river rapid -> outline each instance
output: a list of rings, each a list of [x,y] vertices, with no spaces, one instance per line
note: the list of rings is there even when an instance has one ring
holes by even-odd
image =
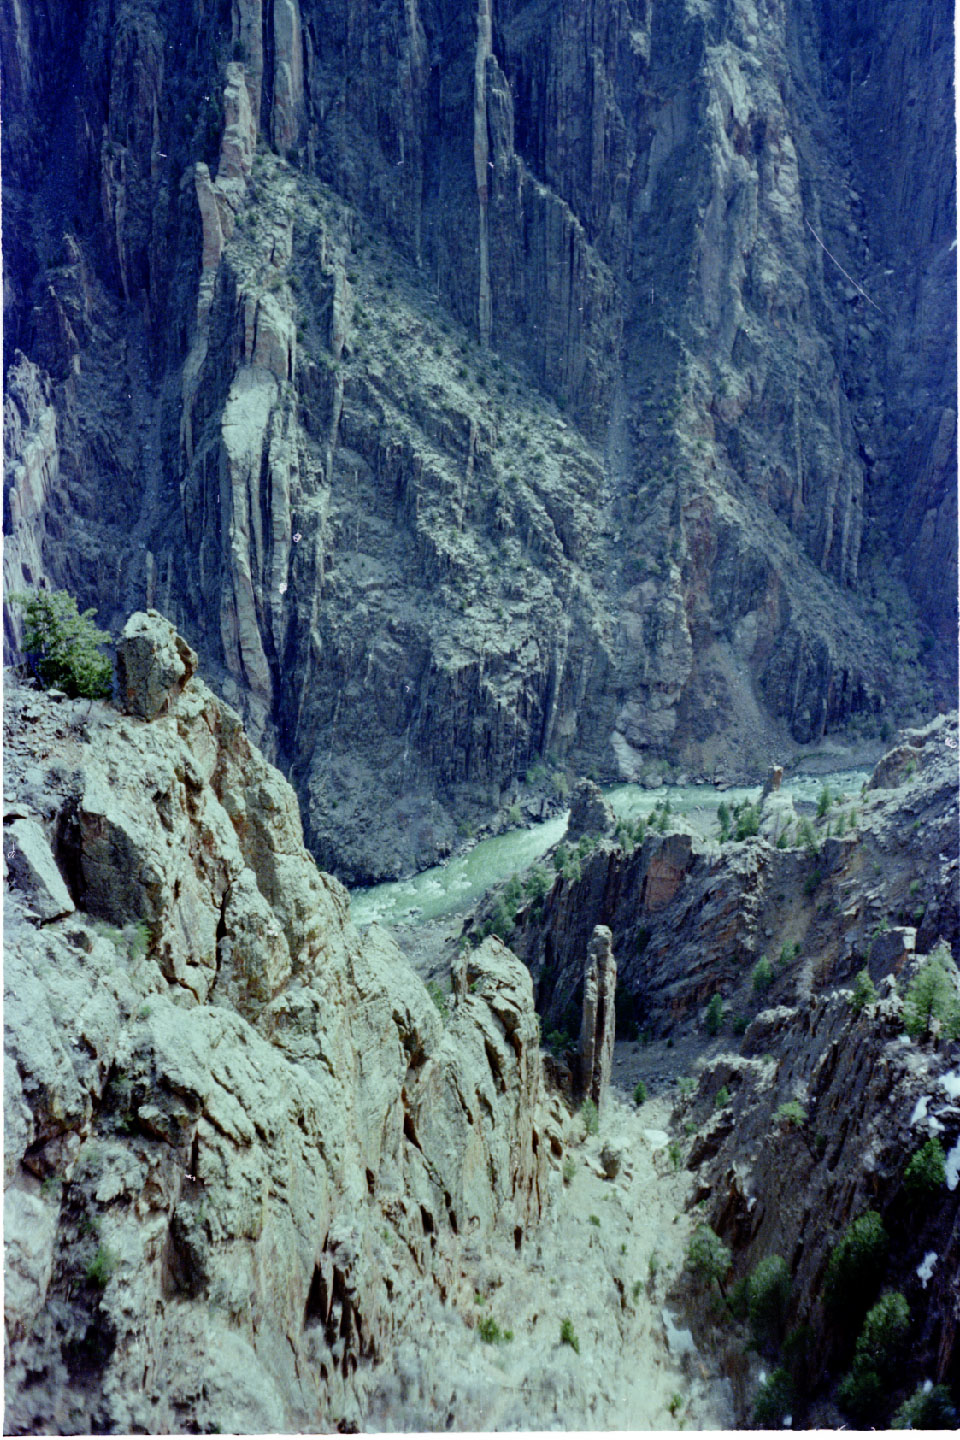
[[[468,851],[405,880],[388,882],[351,891],[351,913],[354,923],[362,927],[377,922],[390,926],[416,925],[470,909],[489,888],[534,863],[563,838],[567,823],[567,811],[546,821],[481,840]],[[730,807],[744,799],[758,800],[761,786],[720,788],[710,785],[665,785],[649,790],[633,783],[608,787],[603,791],[618,819],[647,818],[658,804],[668,797],[672,814],[702,839],[717,837],[717,807],[722,800]],[[823,774],[799,774],[784,780],[781,787],[800,809],[814,805],[825,783],[833,793],[858,798],[870,771],[853,769]]]

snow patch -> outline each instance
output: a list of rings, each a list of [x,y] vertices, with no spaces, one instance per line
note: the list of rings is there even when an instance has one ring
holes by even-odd
[[[932,1277],[933,1271],[938,1258],[937,1252],[930,1251],[926,1253],[923,1260],[916,1270],[917,1277],[921,1280],[924,1290]]]
[[[960,1180],[960,1140],[958,1140],[947,1156],[945,1164],[946,1184],[951,1191],[955,1190]]]
[[[656,1152],[666,1147],[669,1142],[669,1134],[663,1130],[645,1129],[643,1133],[644,1138],[650,1146],[652,1152]]]
[[[931,1097],[924,1095],[918,1098],[909,1122],[910,1126],[914,1126],[927,1117],[927,1109]]]
[[[941,1079],[941,1085],[951,1099],[960,1098],[960,1069],[946,1073]]]

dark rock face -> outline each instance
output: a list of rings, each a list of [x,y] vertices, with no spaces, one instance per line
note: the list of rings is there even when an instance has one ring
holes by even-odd
[[[666,754],[706,773],[735,756],[746,771],[782,753],[782,728],[804,743],[851,718],[946,697],[956,662],[952,36],[938,1],[774,7],[602,0],[425,0],[373,16],[365,5],[240,1],[228,15],[199,6],[52,3],[2,17],[7,219],[5,567],[14,583],[64,583],[115,623],[134,608],[158,608],[203,651],[210,678],[296,783],[312,851],[354,879],[420,866],[450,848],[457,818],[483,813],[540,758],[627,779]]]
[[[566,833],[567,839],[575,841],[582,837],[609,834],[614,829],[614,811],[604,798],[601,789],[595,782],[586,779],[579,782],[572,795]]]
[[[545,1029],[567,1025],[580,1004],[584,956],[595,925],[609,926],[618,963],[618,1012],[622,1030],[631,1022],[660,1035],[699,1013],[714,993],[720,993],[727,1013],[748,1017],[772,994],[808,994],[813,985],[848,983],[865,964],[876,982],[900,969],[908,954],[928,952],[941,938],[955,949],[960,943],[957,856],[957,742],[955,718],[944,716],[883,756],[864,798],[850,797],[820,821],[815,851],[800,846],[793,823],[773,817],[778,834],[719,847],[682,833],[651,834],[631,854],[607,841],[583,861],[579,879],[558,878],[544,900],[523,910],[510,944],[533,973]],[[905,749],[923,758],[894,785],[877,785]],[[753,973],[765,956],[770,965],[770,981],[758,985]],[[789,843],[776,847],[780,830]]]

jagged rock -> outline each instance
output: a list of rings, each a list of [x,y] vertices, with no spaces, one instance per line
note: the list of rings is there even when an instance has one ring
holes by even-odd
[[[600,1155],[600,1164],[606,1178],[611,1180],[617,1177],[623,1165],[624,1157],[624,1150],[623,1145],[607,1139],[602,1145]]]
[[[106,705],[86,707],[84,728],[61,727],[57,764],[43,776],[64,865],[76,881],[80,909],[41,927],[30,923],[17,892],[6,893],[4,1116],[9,1238],[7,1425],[29,1431],[41,1415],[72,1413],[81,1429],[172,1431],[189,1422],[205,1429],[296,1431],[322,1428],[347,1412],[361,1419],[368,1376],[401,1334],[417,1335],[428,1307],[457,1302],[463,1236],[481,1252],[500,1234],[511,1257],[543,1213],[559,1122],[545,1102],[531,977],[521,963],[493,938],[470,955],[445,1019],[384,931],[352,929],[346,891],[317,870],[304,848],[294,792],[248,742],[236,716],[172,662],[190,651],[155,616],[126,640],[151,639],[138,670],[157,716],[149,725],[127,721]],[[7,809],[14,813],[34,780],[22,740],[49,728],[64,709],[40,694],[24,705],[7,695]],[[57,1360],[70,1335],[86,1332],[91,1302],[116,1343],[94,1357],[95,1391],[76,1386]],[[33,1194],[40,1180],[70,1182],[70,1214],[50,1196]]]
[[[197,670],[197,655],[164,617],[153,610],[134,614],[127,621],[117,645],[117,677],[122,706],[127,712],[146,720],[152,720],[169,709],[170,705]]]
[[[875,936],[871,941],[869,958],[871,974],[877,979],[886,974],[899,972],[906,961],[912,958],[916,950],[917,931],[915,927],[895,926]]]
[[[605,835],[614,832],[615,818],[612,806],[605,799],[600,788],[594,781],[584,778],[579,781],[572,793],[566,835],[567,840],[574,841],[585,835]]]
[[[600,1108],[611,1074],[615,1031],[616,961],[612,951],[612,936],[608,927],[598,924],[594,929],[585,961],[583,979],[583,1005],[579,1044],[579,1081],[581,1093]]]
[[[75,907],[66,884],[61,876],[42,828],[34,819],[18,818],[3,826],[3,850],[9,883],[18,891],[41,922],[53,920],[71,913]]]
[[[779,765],[773,765],[770,770],[764,783],[761,795],[761,804],[770,796],[780,790],[783,774],[783,767]]]

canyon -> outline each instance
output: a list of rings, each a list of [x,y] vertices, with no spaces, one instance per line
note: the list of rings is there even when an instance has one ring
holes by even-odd
[[[315,1433],[406,1430],[955,1427],[960,1397],[960,1023],[954,30],[941,0],[156,0],[40,0],[0,10],[4,232],[4,1063],[5,1427],[6,1433]],[[108,631],[114,680],[92,699],[49,686],[24,642],[24,594],[64,589]],[[516,860],[426,920],[372,888],[469,855],[478,835]]]
[[[462,830],[498,815],[531,768],[632,780],[668,762],[681,774],[751,779],[770,761],[839,729],[883,730],[951,701],[956,689],[955,192],[950,18],[940,3],[788,6],[741,0],[419,2],[394,12],[344,1],[317,13],[292,1],[142,5],[48,4],[5,14],[5,577],[9,590],[63,584],[116,631],[134,608],[158,607],[203,655],[206,675],[296,787],[311,853],[350,884],[412,872],[450,852]],[[7,659],[17,654],[18,617],[6,610]]]

